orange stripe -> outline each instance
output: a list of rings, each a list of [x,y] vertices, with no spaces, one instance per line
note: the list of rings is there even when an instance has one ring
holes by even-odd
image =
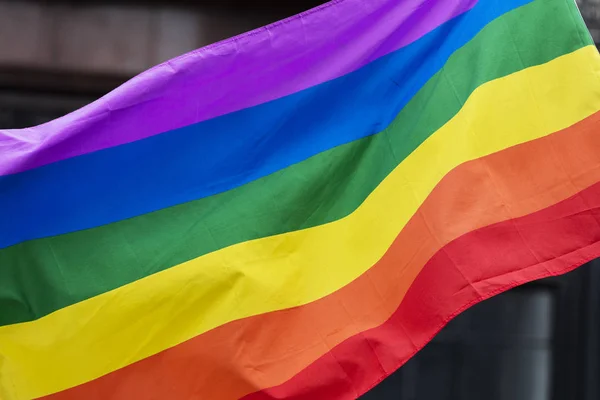
[[[600,181],[600,137],[597,133],[600,112],[571,127],[550,135],[459,166],[445,177],[400,234],[385,257],[361,277],[333,294],[307,305],[239,320],[217,328],[182,344],[88,383],[47,397],[58,399],[205,398],[213,400],[236,399],[254,391],[281,384],[316,360],[332,348],[355,334],[382,324],[398,307],[410,285],[426,263],[440,248],[463,234],[488,225],[528,214],[551,206]]]

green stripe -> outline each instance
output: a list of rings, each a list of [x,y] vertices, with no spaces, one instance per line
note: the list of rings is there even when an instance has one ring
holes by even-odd
[[[415,148],[459,111],[460,107],[476,87],[490,80],[505,76],[526,67],[537,65],[590,44],[589,36],[581,23],[574,25],[572,17],[576,11],[573,0],[537,0],[492,22],[474,39],[454,54],[440,73],[436,74],[402,111],[388,129],[382,133],[335,148],[249,184],[221,194],[97,228],[23,243],[0,251],[0,325],[32,320],[69,305],[202,255],[236,243],[322,224],[341,218],[352,212],[401,160],[408,156]]]

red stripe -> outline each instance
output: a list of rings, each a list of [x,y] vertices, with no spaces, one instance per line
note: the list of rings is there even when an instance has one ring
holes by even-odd
[[[401,304],[390,319],[380,326],[357,335],[341,343],[290,380],[281,385],[246,396],[244,400],[285,399],[354,399],[366,392],[402,365],[435,336],[449,320],[467,308],[487,298],[521,284],[537,279],[565,273],[600,256],[600,182],[570,198],[546,209],[523,217],[495,224],[466,234],[441,249],[426,265],[414,281]]]

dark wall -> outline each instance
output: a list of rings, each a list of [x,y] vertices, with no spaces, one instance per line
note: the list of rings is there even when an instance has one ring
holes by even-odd
[[[453,320],[437,337],[402,368],[365,396],[363,400],[600,400],[600,388],[597,382],[600,373],[600,261],[595,261],[567,275],[537,282],[512,290],[473,307]],[[60,116],[95,99],[121,82],[122,78],[98,77],[65,73],[31,71],[19,68],[0,81],[0,128],[14,128],[35,125]],[[314,6],[322,1],[296,2],[280,2],[275,6],[266,1],[262,2],[236,1],[202,2],[181,0],[176,4],[218,8],[222,12],[242,13],[250,11],[258,14],[267,7],[274,20]],[[580,5],[590,27],[599,27],[597,0],[582,0]]]

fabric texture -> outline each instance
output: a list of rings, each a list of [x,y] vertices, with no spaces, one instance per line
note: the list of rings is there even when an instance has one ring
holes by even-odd
[[[565,273],[600,255],[600,59],[573,0],[338,0],[291,18],[174,59],[144,73],[90,105],[47,124],[20,130],[0,130],[0,399],[60,399],[351,399],[359,397],[406,362],[454,316],[481,300],[535,279]]]

